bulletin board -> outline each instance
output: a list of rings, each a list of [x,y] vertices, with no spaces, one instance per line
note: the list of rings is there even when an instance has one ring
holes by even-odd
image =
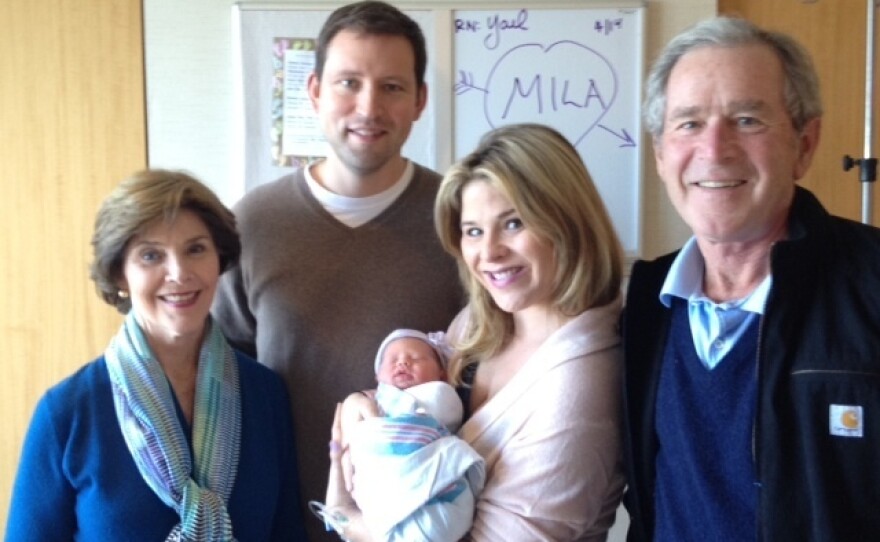
[[[403,150],[404,156],[440,172],[472,150],[486,130],[517,122],[539,122],[556,128],[576,147],[587,166],[610,213],[627,255],[640,256],[642,153],[640,106],[644,61],[644,2],[512,2],[462,2],[410,3],[392,2],[419,23],[426,37],[428,104]],[[317,35],[323,22],[340,3],[235,4],[232,9],[238,49],[237,67],[244,138],[242,147],[247,189],[278,177],[320,154],[320,141],[309,141],[308,114],[303,77],[309,56],[301,52]]]

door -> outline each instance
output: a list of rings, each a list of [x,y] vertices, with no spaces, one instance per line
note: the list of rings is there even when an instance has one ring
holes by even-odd
[[[862,185],[859,181],[858,167],[846,172],[842,168],[842,157],[847,154],[857,158],[864,157],[866,25],[867,2],[860,0],[719,0],[719,14],[741,16],[765,28],[782,31],[791,35],[810,51],[819,74],[824,112],[820,144],[812,166],[801,184],[814,192],[830,212],[860,221],[862,217]],[[872,205],[875,226],[880,222],[879,189],[875,187]],[[874,149],[871,154],[876,157],[876,140],[880,133],[879,112],[874,111]],[[878,102],[876,87],[873,102],[875,109]]]
[[[100,353],[122,320],[115,310],[99,300],[88,277],[91,232],[98,203],[121,178],[146,165],[146,132],[143,66],[142,9],[140,0],[3,0],[0,4],[0,128],[3,195],[0,199],[0,267],[2,271],[0,325],[3,371],[0,386],[0,529],[5,529],[11,490],[25,430],[37,401],[46,389]]]

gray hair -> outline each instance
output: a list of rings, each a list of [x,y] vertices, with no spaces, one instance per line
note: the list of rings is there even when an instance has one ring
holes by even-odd
[[[684,55],[696,49],[706,47],[734,47],[748,45],[763,45],[774,51],[781,61],[785,80],[784,97],[787,111],[795,129],[800,132],[809,121],[822,115],[822,109],[818,77],[808,52],[790,36],[779,32],[764,30],[743,19],[726,17],[715,17],[696,24],[671,40],[654,62],[648,75],[643,112],[646,128],[655,140],[662,136],[667,98],[666,94],[668,81],[673,68]]]

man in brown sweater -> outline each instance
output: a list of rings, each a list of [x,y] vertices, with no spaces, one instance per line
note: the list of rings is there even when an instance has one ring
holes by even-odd
[[[326,158],[248,193],[235,207],[243,248],[239,266],[224,275],[214,306],[214,314],[230,341],[281,374],[288,385],[296,433],[302,499],[323,501],[329,465],[327,447],[335,405],[353,391],[369,387],[374,380],[372,357],[384,337],[395,328],[444,330],[464,302],[454,262],[443,251],[436,238],[431,215],[440,175],[401,157],[401,148],[426,104],[427,90],[424,81],[426,58],[424,38],[416,22],[384,2],[367,1],[344,6],[332,13],[319,34],[315,70],[308,82],[309,95],[331,150]],[[318,521],[306,521],[311,541],[336,539]]]

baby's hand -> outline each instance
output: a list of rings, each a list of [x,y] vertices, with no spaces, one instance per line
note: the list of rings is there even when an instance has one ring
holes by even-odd
[[[377,417],[381,415],[378,403],[375,398],[376,390],[367,390],[357,394],[361,399],[357,402],[361,418],[362,419]]]
[[[368,418],[379,416],[379,408],[375,398],[375,390],[367,390],[367,391],[351,393],[342,404],[342,430],[343,440],[347,435],[350,439],[351,434],[348,430],[358,421]]]

